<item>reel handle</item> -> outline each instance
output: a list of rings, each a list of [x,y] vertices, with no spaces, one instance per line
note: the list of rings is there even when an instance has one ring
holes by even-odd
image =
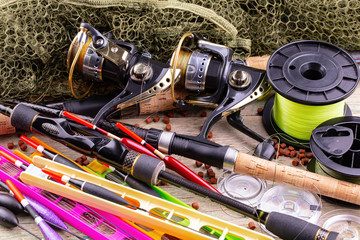
[[[360,205],[360,185],[351,183],[303,170],[269,161],[243,153],[239,152],[235,163],[234,170],[235,173],[243,174],[272,181],[279,183],[296,187],[301,189],[344,201],[355,204]]]

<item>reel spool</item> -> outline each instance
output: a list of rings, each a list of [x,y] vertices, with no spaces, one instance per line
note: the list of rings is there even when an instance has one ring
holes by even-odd
[[[319,196],[310,192],[302,190],[296,188],[283,185],[275,185],[275,186],[266,191],[259,203],[258,208],[259,209],[270,212],[274,211],[293,216],[307,221],[311,223],[316,223],[321,215],[322,205]],[[267,230],[263,224],[260,224],[261,228],[269,234],[275,236]]]
[[[323,123],[313,131],[310,141],[310,148],[316,159],[313,159],[309,164],[308,169],[313,172],[350,182],[360,184],[360,117],[341,117],[329,120]]]
[[[269,134],[278,134],[280,140],[297,147],[308,148],[312,130],[321,123],[332,118],[351,115],[351,111],[343,100],[350,96],[357,86],[359,79],[359,73],[358,66],[353,58],[344,50],[332,44],[320,41],[307,40],[305,41],[299,41],[288,44],[280,48],[272,54],[268,62],[267,69],[267,75],[269,83],[275,91],[275,96],[271,97],[265,105],[263,115],[263,121],[266,129]]]
[[[334,231],[339,233],[337,239],[342,240],[356,240],[360,239],[360,210],[338,209],[329,212],[323,215],[319,220],[317,224],[330,231]]]

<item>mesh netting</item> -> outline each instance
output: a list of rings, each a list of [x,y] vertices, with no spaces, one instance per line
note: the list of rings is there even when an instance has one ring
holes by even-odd
[[[155,59],[165,61],[170,57],[181,36],[187,32],[195,32],[207,37],[210,41],[226,45],[234,49],[236,53],[242,56],[270,54],[279,47],[292,41],[310,39],[330,42],[350,51],[359,49],[360,2],[356,0],[341,1],[333,0],[239,0],[192,0],[174,1],[158,0],[98,0],[0,0],[1,17],[0,22],[0,98],[14,98],[23,100],[38,101],[47,98],[63,99],[71,96],[67,81],[68,76],[66,68],[66,53],[72,39],[78,31],[81,22],[87,22],[102,32],[111,31],[116,39],[129,41],[152,54]],[[80,92],[87,87],[89,83],[78,80],[76,86]],[[92,94],[100,94],[107,89],[103,86],[93,88]]]

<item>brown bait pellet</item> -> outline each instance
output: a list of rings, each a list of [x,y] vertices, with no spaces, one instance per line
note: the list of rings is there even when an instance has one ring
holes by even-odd
[[[200,171],[200,172],[197,173],[198,176],[202,178],[204,177],[204,173]]]
[[[87,156],[83,155],[80,157],[83,161],[87,160]]]
[[[213,169],[211,167],[206,170],[208,175],[210,173],[213,172]]]
[[[216,176],[215,172],[209,172],[208,175],[211,179],[212,178]]]
[[[278,144],[277,144],[274,146],[275,150],[279,150],[279,148],[280,148]]]
[[[309,159],[307,158],[302,158],[301,161],[302,165],[307,165],[309,161]]]
[[[153,120],[153,118],[151,117],[147,117],[145,120],[146,123],[151,123]]]
[[[170,124],[166,124],[165,128],[167,132],[168,131],[171,131],[171,125]]]
[[[88,160],[84,160],[82,163],[82,165],[87,166],[90,162]]]
[[[82,165],[83,159],[80,157],[79,157],[75,159],[76,160],[74,161],[80,165]]]
[[[160,118],[157,114],[153,119],[153,122],[159,122]]]
[[[284,149],[282,148],[280,148],[278,152],[279,154],[279,156],[283,156],[284,154]]]
[[[256,227],[255,223],[251,221],[251,222],[248,223],[248,225],[249,229],[254,230]]]
[[[278,142],[276,138],[273,138],[272,140],[276,145]]]
[[[299,153],[305,153],[306,152],[305,149],[299,149]]]
[[[22,146],[24,144],[23,140],[19,140],[18,142],[18,146]]]
[[[169,124],[170,122],[170,121],[169,117],[165,117],[164,116],[163,121],[165,124]]]
[[[258,115],[261,115],[262,117],[263,113],[263,108],[258,108],[257,111]]]
[[[196,167],[200,167],[204,164],[202,162],[198,161],[195,162]]]
[[[290,157],[296,157],[297,156],[297,152],[295,151],[291,151],[290,153]]]
[[[210,178],[210,183],[212,184],[216,184],[217,182],[217,178],[213,177]]]
[[[291,150],[287,149],[284,151],[284,155],[288,157],[290,156],[290,151]]]
[[[200,115],[202,117],[206,117],[207,116],[207,112],[206,111],[202,111]]]
[[[286,148],[286,143],[281,143],[280,146],[283,150],[284,149]]]
[[[141,124],[137,123],[133,125],[136,127],[140,127],[140,125]]]
[[[208,138],[209,139],[210,139],[214,136],[213,135],[212,131],[209,131]]]
[[[313,153],[310,152],[306,154],[306,157],[309,158],[313,158]]]
[[[197,202],[193,202],[191,206],[193,206],[191,207],[197,210],[199,209],[199,204]]]
[[[175,116],[174,112],[168,112],[167,115],[169,118],[173,118]]]
[[[180,113],[183,117],[187,117],[189,114],[189,112],[187,111],[181,111]]]
[[[292,164],[293,166],[297,166],[299,164],[299,160],[300,159],[297,158],[293,159]]]
[[[305,158],[305,153],[300,153],[299,155],[299,159]]]
[[[295,150],[293,146],[288,146],[288,148],[290,151],[294,151]]]
[[[27,145],[23,144],[20,146],[20,148],[22,151],[26,151],[27,147]]]
[[[206,164],[205,163],[205,168],[208,169],[211,167],[210,165]]]
[[[13,149],[14,147],[14,143],[12,142],[11,142],[7,143],[8,150],[9,149]]]

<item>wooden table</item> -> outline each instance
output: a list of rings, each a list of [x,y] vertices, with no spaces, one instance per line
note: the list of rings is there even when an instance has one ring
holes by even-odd
[[[198,202],[200,207],[199,211],[247,228],[249,222],[253,220],[213,202],[189,192],[170,185],[165,185],[162,188],[190,205],[194,202]],[[234,130],[225,120],[221,120],[212,128],[213,137],[212,139],[216,142],[223,145],[229,145],[242,152],[250,152],[256,147],[257,142],[238,131]],[[172,131],[179,133],[191,135],[197,135],[205,118],[200,116],[200,112],[192,112],[189,116],[185,117],[177,113],[171,120]],[[268,136],[262,124],[262,117],[257,114],[257,108],[264,106],[264,100],[250,103],[242,112],[244,119],[244,124],[264,136]],[[0,239],[35,239],[19,228],[9,229],[0,226]],[[148,116],[142,116],[122,121],[133,124],[138,123],[141,127],[148,128],[152,127],[161,129],[165,129],[165,124],[161,121],[155,123],[145,124],[144,119]],[[346,101],[351,108],[354,116],[360,116],[360,91],[359,87],[352,96]],[[23,214],[18,216],[21,225],[41,236],[40,230],[36,227],[31,218]],[[41,136],[36,136],[47,141],[53,146],[74,159],[82,155],[71,150],[60,144]],[[322,199],[322,214],[335,209],[342,208],[350,208],[347,206],[342,206],[332,201]],[[204,167],[196,168],[194,160],[179,156],[175,156],[176,158],[196,172],[202,171],[206,172]],[[17,143],[19,139],[18,134],[0,136],[0,144],[4,146],[9,142]],[[276,161],[291,166],[292,159],[287,157],[281,157]],[[77,239],[67,233],[59,231],[60,235],[65,239]],[[221,176],[222,170],[218,169],[214,169],[217,177]],[[255,231],[264,232],[257,222]],[[25,153],[30,154],[33,150],[29,146]],[[81,236],[85,236],[75,229],[70,228]],[[166,113],[155,113],[159,115],[162,119]],[[268,181],[268,187],[270,187],[275,183]],[[353,207],[355,210],[360,212],[359,208]],[[306,168],[300,165],[296,168]]]

